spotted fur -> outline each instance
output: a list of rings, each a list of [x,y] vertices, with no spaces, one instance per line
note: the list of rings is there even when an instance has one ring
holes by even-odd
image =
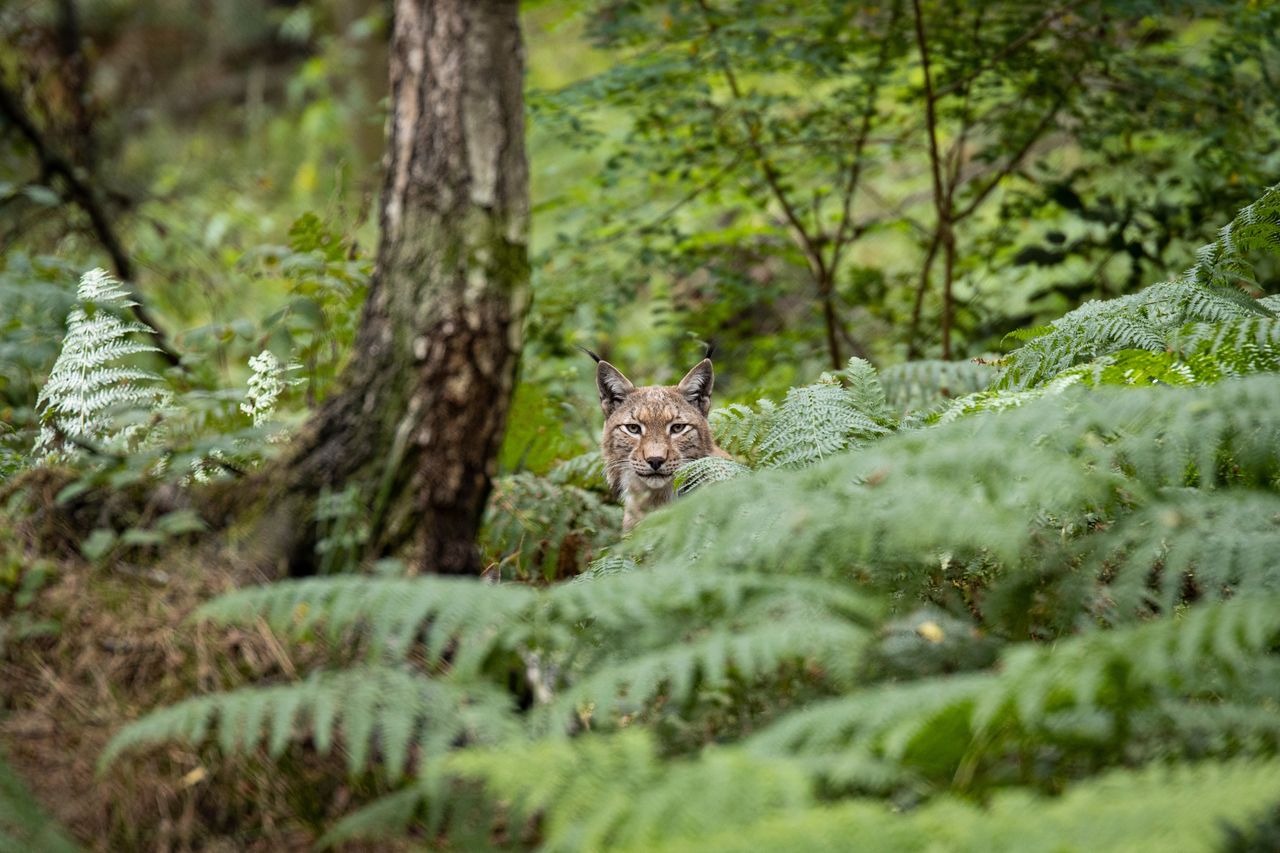
[[[602,450],[608,482],[625,503],[623,530],[629,530],[648,512],[667,503],[674,497],[672,478],[678,468],[686,462],[711,455],[729,457],[715,445],[707,420],[715,374],[710,359],[703,359],[677,385],[636,387],[616,368],[602,359],[597,365],[597,385],[605,422],[602,437]]]

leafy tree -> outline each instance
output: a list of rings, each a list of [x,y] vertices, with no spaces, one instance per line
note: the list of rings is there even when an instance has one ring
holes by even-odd
[[[773,334],[779,312],[822,347],[832,368],[842,368],[845,355],[982,352],[1037,311],[1056,316],[1066,306],[1054,296],[1133,289],[1167,265],[1185,263],[1191,247],[1206,236],[1199,210],[1241,205],[1264,187],[1273,168],[1275,104],[1259,82],[1277,62],[1271,14],[1255,4],[1183,4],[1173,9],[1126,3],[958,5],[948,2],[865,4],[709,1],[662,4],[600,2],[590,7],[591,33],[625,58],[602,73],[532,100],[539,119],[567,143],[605,150],[597,182],[609,203],[599,224],[554,244],[546,256],[558,276],[591,280],[607,274],[609,245],[654,262],[669,281],[654,280],[649,267],[616,280],[616,303],[647,293],[675,312],[681,326],[719,337],[735,353]],[[986,262],[995,254],[1033,269],[1000,274]],[[868,334],[901,344],[867,347]]]

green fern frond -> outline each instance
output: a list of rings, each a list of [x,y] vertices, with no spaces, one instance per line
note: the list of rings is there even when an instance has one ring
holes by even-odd
[[[1109,579],[1106,594],[1114,599],[1114,609],[1121,618],[1141,613],[1151,604],[1170,613],[1191,588],[1199,596],[1212,599],[1240,593],[1257,593],[1280,588],[1280,495],[1254,490],[1203,491],[1194,489],[1162,490],[1157,500],[1129,515],[1123,516],[1103,532],[1081,544],[1088,565],[1098,566]]]
[[[597,449],[576,456],[558,463],[547,475],[547,479],[556,484],[574,486],[584,489],[602,492],[608,491],[601,451]]]
[[[1201,323],[1188,325],[1170,336],[1170,349],[1181,356],[1203,381],[1216,381],[1226,375],[1246,375],[1251,373],[1280,371],[1280,319],[1270,317],[1244,316],[1215,324]]]
[[[420,776],[405,787],[383,796],[343,817],[327,830],[317,843],[317,849],[329,849],[342,844],[358,840],[384,840],[403,834],[413,824],[425,802],[429,803],[442,794],[441,788],[426,781]],[[428,773],[426,778],[432,780],[439,774]]]
[[[1244,253],[1255,250],[1280,255],[1280,186],[1272,187],[1219,232],[1219,239],[1197,251],[1197,264],[1175,280],[1154,285],[1134,295],[1087,303],[1051,324],[1048,333],[1031,338],[1008,357],[1000,382],[1002,388],[1025,389],[1041,383],[1080,363],[1126,349],[1169,350],[1173,334],[1189,323],[1224,324],[1251,318],[1275,319],[1276,313],[1265,300],[1254,299],[1239,288],[1239,282],[1254,283],[1253,268]]]
[[[879,399],[875,413],[869,414],[859,409],[849,391],[834,380],[791,389],[773,419],[768,432],[759,446],[760,463],[766,467],[797,467],[811,464],[848,448],[859,446],[869,439],[887,434],[891,431],[876,418],[884,396]]]
[[[79,849],[59,824],[48,816],[4,757],[0,755],[0,851],[37,851],[41,853],[73,853]]]
[[[1165,853],[1170,850],[1203,853],[1220,850],[1226,836],[1224,825],[1253,819],[1280,799],[1280,762],[1235,761],[1168,768],[1159,766],[1134,770],[1120,770],[1072,786],[1059,798],[1038,797],[1022,791],[999,793],[985,807],[954,799],[943,799],[906,813],[875,801],[859,800],[768,817],[754,824],[736,826],[720,834],[650,848],[665,853],[752,853],[759,850],[801,850],[823,853],[863,849],[899,853],[936,849],[964,853]]]
[[[708,456],[683,464],[678,470],[673,481],[673,485],[678,495],[684,495],[706,484],[726,481],[750,472],[750,468],[736,461],[719,457]]]
[[[659,693],[674,708],[691,701],[699,688],[724,686],[731,679],[746,681],[777,676],[787,668],[818,667],[832,684],[849,684],[880,607],[856,590],[829,585],[813,578],[757,573],[717,574],[656,566],[635,572],[596,577],[590,583],[562,585],[550,591],[542,618],[549,625],[580,625],[572,635],[559,636],[567,677],[556,701],[546,708],[540,725],[552,728],[580,707],[593,706],[596,726],[610,725],[613,711],[637,710]]]
[[[378,762],[392,779],[400,778],[408,766],[411,749],[417,747],[423,755],[439,755],[461,742],[495,742],[515,732],[510,697],[498,688],[427,678],[408,669],[396,667],[363,667],[340,672],[314,674],[303,682],[267,687],[253,687],[191,699],[152,713],[126,726],[113,737],[98,760],[100,769],[108,768],[124,751],[169,742],[199,745],[216,732],[216,743],[224,754],[245,754],[264,748],[275,758],[302,733],[308,734],[321,754],[327,753],[340,736],[352,774]]]
[[[617,574],[624,574],[634,570],[639,567],[635,560],[628,557],[617,555],[608,555],[597,559],[590,563],[586,571],[573,580],[583,582],[606,576]]]
[[[812,804],[812,792],[804,774],[782,762],[762,762],[738,750],[709,751],[698,760],[663,765],[650,738],[640,732],[630,731],[607,737],[591,736],[572,741],[552,740],[522,745],[508,744],[497,750],[466,750],[447,759],[450,771],[464,778],[479,779],[523,819],[542,814],[542,847],[545,851],[624,850],[649,850],[662,840],[677,837],[695,839],[757,821],[762,814],[790,814]]]
[[[536,595],[529,587],[509,584],[493,585],[470,579],[428,576],[415,578],[375,578],[354,575],[282,581],[267,586],[241,589],[226,594],[198,608],[195,617],[223,624],[246,624],[260,618],[285,639],[302,639],[321,632],[334,644],[357,635],[372,656],[399,660],[412,653],[424,653],[429,664],[443,664],[446,653],[456,645],[456,651],[447,658],[451,673],[473,673],[500,643],[500,628],[517,619],[529,608]]]
[[[1158,489],[1189,484],[1267,487],[1280,473],[1280,425],[1266,413],[1280,409],[1280,384],[1264,375],[1195,388],[1083,389],[1031,400],[1014,411],[964,417],[934,428],[901,433],[806,470],[763,472],[718,486],[690,505],[679,504],[649,520],[635,547],[648,549],[647,564],[707,564],[823,574],[856,570],[866,579],[899,591],[911,590],[907,577],[928,578],[944,553],[959,563],[983,555],[1011,571],[1066,557],[1063,549],[1089,513],[1125,513],[1133,499],[1150,500]],[[1045,531],[1046,518],[1059,533]]]
[[[770,400],[759,400],[755,409],[745,405],[735,403],[712,411],[709,416],[709,422],[718,445],[731,454],[755,463],[758,447],[770,430],[777,408]]]
[[[559,482],[525,472],[497,479],[486,510],[479,541],[487,563],[511,569],[517,577],[541,576],[547,579],[575,575],[606,545],[618,539],[621,527],[621,509],[605,501],[602,493]]]
[[[1163,755],[1175,749],[1206,750],[1213,744],[1198,731],[1182,729],[1171,707],[1249,707],[1269,695],[1280,666],[1273,649],[1280,638],[1280,601],[1273,594],[1196,607],[1184,616],[1065,640],[1050,648],[1023,644],[1006,650],[994,671],[864,690],[791,714],[747,742],[758,755],[806,759],[820,776],[837,785],[864,785],[866,781],[848,770],[881,761],[897,765],[906,776],[951,785],[959,772],[970,778],[976,769],[1020,760],[1021,750],[1054,744],[1100,758],[1123,743],[1129,757]],[[1273,751],[1280,742],[1280,719],[1257,725],[1249,738],[1233,738],[1231,728],[1221,730],[1220,752]]]
[[[889,403],[898,411],[923,409],[949,399],[966,396],[987,389],[997,377],[997,371],[992,365],[969,361],[920,360],[895,365],[882,369],[879,375]]]

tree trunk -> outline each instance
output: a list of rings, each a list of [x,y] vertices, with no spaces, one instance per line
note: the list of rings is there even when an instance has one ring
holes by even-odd
[[[291,573],[307,573],[315,548],[314,500],[324,490],[356,489],[367,512],[370,554],[405,554],[413,571],[469,574],[479,570],[474,541],[488,493],[515,378],[528,295],[528,181],[523,122],[523,56],[516,0],[396,0],[390,57],[391,113],[377,261],[353,353],[335,395],[325,402],[301,432],[277,475],[270,512],[277,535],[273,548],[287,557]]]

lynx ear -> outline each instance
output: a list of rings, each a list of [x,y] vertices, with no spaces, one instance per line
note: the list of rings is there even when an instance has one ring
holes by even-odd
[[[598,361],[596,375],[597,386],[602,409],[606,417],[612,414],[625,397],[634,390],[634,385],[619,371],[606,361]]]
[[[678,385],[677,390],[683,395],[685,399],[696,407],[705,415],[709,412],[714,381],[714,374],[711,360],[705,357],[701,362],[688,372]]]

